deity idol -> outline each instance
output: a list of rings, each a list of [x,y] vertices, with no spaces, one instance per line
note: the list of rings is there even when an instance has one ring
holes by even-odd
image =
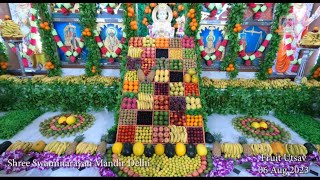
[[[76,49],[78,46],[79,48],[80,38],[76,37],[76,26],[75,26],[70,23],[69,22],[69,26],[68,24],[64,29],[64,33],[65,45],[66,46],[72,51]]]
[[[206,39],[207,44],[206,42],[205,52],[209,54],[214,53],[215,51],[214,42],[215,38],[213,34],[213,33],[212,29]]]
[[[148,26],[149,30],[149,35],[152,37],[160,37],[173,38],[174,36],[174,29],[175,28],[171,27],[171,23],[173,16],[171,8],[165,3],[159,3],[154,9],[152,13],[153,24],[152,26],[150,25]]]
[[[185,16],[184,15],[176,19],[176,21],[178,24],[178,28],[177,33],[176,33],[178,37],[183,37],[184,33],[185,20]]]
[[[108,30],[107,28],[108,35],[106,39],[104,40],[104,44],[107,49],[112,52],[115,52],[118,47],[119,43],[119,41],[116,35],[116,33],[114,29],[110,28]]]

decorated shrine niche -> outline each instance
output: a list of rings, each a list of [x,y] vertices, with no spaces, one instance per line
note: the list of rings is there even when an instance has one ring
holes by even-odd
[[[201,39],[203,43],[203,49],[200,49],[210,56],[210,60],[214,61],[214,68],[219,68],[220,64],[220,62],[223,58],[225,54],[225,48],[227,44],[224,42],[225,38],[225,35],[224,26],[215,25],[209,26],[211,25],[202,25],[200,28],[200,33]]]
[[[244,21],[252,20],[265,21],[272,21],[273,17],[273,9],[274,3],[247,3],[247,7],[244,12]]]
[[[201,14],[202,14],[202,20],[215,20],[224,21],[228,20],[228,13],[230,9],[228,8],[231,7],[227,4],[229,3],[205,3],[203,6]]]
[[[240,38],[240,51],[239,56],[240,56],[237,60],[238,65],[253,66],[259,66],[259,62],[263,57],[263,53],[265,49],[268,44],[264,42],[266,40],[267,36],[268,27],[264,26],[243,26],[242,25],[243,29],[238,35],[239,40]]]

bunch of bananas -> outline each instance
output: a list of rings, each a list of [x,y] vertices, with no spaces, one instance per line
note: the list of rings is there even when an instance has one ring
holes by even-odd
[[[91,154],[91,155],[95,153],[97,151],[98,147],[96,144],[90,143],[81,142],[77,145],[76,150],[76,154]]]
[[[186,127],[182,126],[169,125],[168,127],[170,130],[170,143],[179,143],[179,142],[183,143],[187,143],[187,131]]]
[[[28,142],[16,141],[16,142],[10,145],[6,151],[10,151],[23,150],[21,151],[27,152],[31,151],[33,144],[32,142]]]
[[[17,24],[12,20],[6,20],[1,23],[2,30],[1,31],[2,37],[10,38],[14,37],[12,38],[23,38],[23,34],[18,24]]]
[[[250,147],[252,151],[253,155],[260,155],[271,156],[273,152],[272,149],[271,145],[266,143],[261,143],[259,144],[250,144]]]
[[[320,152],[320,144],[316,145],[315,146],[317,150],[319,154]]]
[[[310,87],[320,87],[320,81],[314,80],[316,79],[313,79],[309,80],[305,83],[304,84],[305,86]]]
[[[143,51],[144,50],[138,47],[136,47],[130,46],[128,50],[128,56],[132,57],[133,58],[141,58],[141,56]]]
[[[286,155],[287,154],[289,154],[294,156],[305,155],[307,154],[307,150],[305,146],[300,144],[285,144]]]
[[[126,72],[124,80],[131,81],[138,81],[137,71],[135,70],[131,70],[133,71],[128,71]]]
[[[152,110],[153,108],[153,104],[154,98],[153,100],[153,95],[145,93],[138,93],[138,97],[137,104],[138,110]]]
[[[235,158],[239,159],[240,158],[242,153],[243,153],[243,149],[241,145],[242,144],[236,143],[223,143],[221,146],[221,150],[224,155],[224,158]]]
[[[300,45],[307,46],[320,46],[320,32],[308,32],[301,40],[299,43]]]
[[[44,148],[44,151],[46,151],[54,153],[60,156],[60,155],[64,154],[67,149],[71,143],[69,142],[62,142],[58,141],[54,141],[50,143]]]

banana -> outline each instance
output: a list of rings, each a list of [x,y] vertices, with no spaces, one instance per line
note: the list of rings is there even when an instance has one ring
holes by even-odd
[[[170,136],[170,143],[173,143],[174,137],[173,133],[171,132],[169,132]]]
[[[285,144],[286,155],[287,153],[289,155],[290,154],[288,148],[288,144]]]

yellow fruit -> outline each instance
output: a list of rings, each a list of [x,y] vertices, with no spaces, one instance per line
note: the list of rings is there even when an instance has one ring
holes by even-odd
[[[184,77],[184,82],[189,83],[191,82],[191,76],[189,74],[185,74]]]
[[[123,146],[123,144],[119,142],[118,142],[114,143],[114,145],[112,146],[112,150],[113,154],[120,154],[122,150]]]
[[[143,155],[144,151],[144,145],[140,142],[136,142],[138,143],[135,143],[133,147],[133,151],[134,155],[139,156]]]
[[[256,129],[260,128],[260,124],[257,122],[253,122],[252,124],[251,122],[251,127],[252,127]]]
[[[206,156],[207,154],[207,149],[205,145],[203,144],[199,144],[196,146],[197,154],[200,156]]]
[[[42,152],[44,149],[46,145],[47,144],[43,141],[36,141],[38,142],[34,142],[32,147],[32,151],[38,152]]]
[[[65,116],[61,116],[58,120],[58,123],[61,124],[65,122],[66,122],[67,118]]]
[[[179,156],[184,156],[186,152],[186,146],[182,143],[177,143],[175,147],[176,154]]]
[[[74,124],[76,122],[76,118],[73,116],[69,116],[66,120],[67,124],[70,125]]]
[[[266,129],[268,128],[268,125],[263,121],[259,123],[260,127]]]
[[[188,74],[192,76],[196,74],[196,73],[195,69],[192,68],[188,70]]]
[[[193,75],[192,78],[192,83],[198,83],[199,81],[199,77],[198,79],[197,75]]]
[[[157,144],[155,147],[155,154],[161,156],[159,155],[163,155],[165,150],[163,145],[161,144]]]

